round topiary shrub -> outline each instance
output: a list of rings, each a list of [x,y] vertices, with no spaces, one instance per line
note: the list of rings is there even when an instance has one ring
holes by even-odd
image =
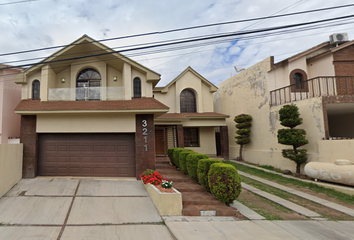
[[[208,173],[210,169],[210,166],[215,163],[221,163],[221,161],[217,159],[200,159],[198,163],[197,176],[198,174],[198,181],[200,184],[201,185],[205,187],[208,192],[210,192],[210,189],[208,181]]]
[[[208,159],[208,156],[207,156],[203,154],[189,154],[187,157],[187,168],[188,174],[193,180],[198,181],[197,171],[198,165],[198,161],[201,159]]]
[[[242,191],[240,178],[237,171],[235,167],[231,165],[223,163],[215,163],[210,166],[210,169],[208,175],[208,180],[211,193],[219,200],[223,202],[227,205],[232,204],[234,200],[236,200]]]
[[[187,165],[187,157],[188,155],[193,153],[195,154],[197,153],[191,150],[187,149],[184,151],[180,152],[179,157],[179,161],[180,169],[186,174],[188,174]]]

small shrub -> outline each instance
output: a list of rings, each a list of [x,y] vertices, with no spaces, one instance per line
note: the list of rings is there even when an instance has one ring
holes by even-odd
[[[232,204],[234,200],[236,200],[242,191],[240,178],[235,167],[231,165],[223,163],[215,163],[210,166],[208,177],[209,185],[211,193],[219,200],[223,202],[227,205]]]
[[[193,179],[196,181],[198,181],[197,171],[198,167],[198,161],[201,159],[208,159],[208,156],[207,156],[203,154],[189,154],[187,157],[187,167],[188,175]]]
[[[175,149],[176,148],[169,148],[167,151],[168,156],[172,164],[173,160],[173,153]]]
[[[186,174],[188,174],[187,165],[186,160],[188,155],[193,153],[197,153],[191,150],[187,149],[184,151],[180,152],[179,157],[179,161],[180,169]]]
[[[198,163],[197,176],[198,174],[198,181],[200,184],[201,185],[205,187],[208,192],[210,192],[210,189],[208,181],[208,173],[210,169],[210,166],[214,163],[221,163],[221,161],[216,159],[201,159]]]
[[[173,153],[173,163],[176,167],[180,168],[179,161],[179,155],[181,152],[187,150],[183,148],[176,148]]]

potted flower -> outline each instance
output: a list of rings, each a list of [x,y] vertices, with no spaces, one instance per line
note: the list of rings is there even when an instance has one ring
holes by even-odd
[[[157,209],[161,215],[182,215],[182,197],[180,192],[173,188],[173,182],[163,178],[159,172],[149,169],[148,169],[139,176]]]

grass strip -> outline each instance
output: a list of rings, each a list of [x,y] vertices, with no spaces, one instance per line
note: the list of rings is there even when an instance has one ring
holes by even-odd
[[[225,163],[230,164],[234,166],[239,170],[249,174],[263,178],[280,184],[286,185],[290,184],[302,188],[306,188],[315,192],[325,194],[330,197],[334,198],[347,204],[353,204],[354,200],[354,196],[337,191],[336,190],[317,185],[317,184],[305,182],[300,180],[288,178],[261,170],[230,161],[225,161]]]

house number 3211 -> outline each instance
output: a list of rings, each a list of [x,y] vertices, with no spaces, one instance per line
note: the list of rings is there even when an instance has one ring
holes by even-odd
[[[142,120],[142,128],[143,126],[142,133],[144,141],[144,148],[146,153],[148,150],[148,146],[147,144],[148,138],[147,134],[148,136],[148,130],[147,128],[148,124],[147,120]]]

